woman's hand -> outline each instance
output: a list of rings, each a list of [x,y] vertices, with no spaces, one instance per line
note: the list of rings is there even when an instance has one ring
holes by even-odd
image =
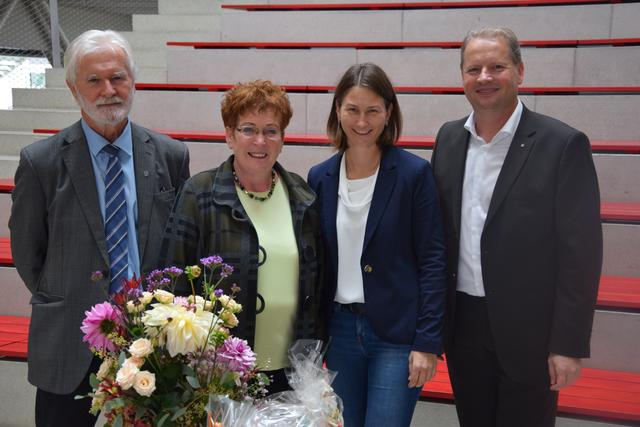
[[[415,387],[421,387],[434,376],[436,371],[437,357],[435,354],[416,351],[411,351],[409,358],[409,378],[408,387],[412,388]]]

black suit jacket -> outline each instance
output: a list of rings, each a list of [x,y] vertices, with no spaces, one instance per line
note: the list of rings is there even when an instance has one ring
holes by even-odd
[[[547,357],[550,352],[573,357],[588,357],[590,338],[602,260],[602,235],[598,184],[588,139],[584,134],[559,121],[524,108],[521,119],[496,183],[481,238],[481,265],[490,325],[498,357],[503,366],[515,378],[522,378],[546,368]],[[438,134],[432,160],[442,205],[448,254],[448,303],[445,321],[445,351],[450,344],[454,327],[455,295],[459,249],[462,190],[469,133],[464,127],[465,119],[444,124]]]
[[[80,121],[51,137],[34,143],[22,149],[16,174],[11,217],[9,221],[12,251],[16,269],[32,294],[32,311],[29,336],[28,379],[34,385],[51,393],[70,394],[80,383],[87,371],[93,356],[82,339],[80,328],[86,310],[107,299],[109,279],[109,259],[106,247],[103,222],[89,149]],[[136,229],[142,275],[157,267],[162,234],[177,191],[189,174],[189,158],[186,145],[131,123],[138,212]],[[106,278],[97,283],[90,282],[91,272],[102,270]]]

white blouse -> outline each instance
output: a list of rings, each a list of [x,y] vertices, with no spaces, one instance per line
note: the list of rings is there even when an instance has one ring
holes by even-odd
[[[371,176],[360,179],[347,179],[345,155],[341,161],[336,224],[338,251],[338,266],[337,289],[334,301],[344,304],[356,302],[365,303],[362,273],[360,262],[363,248],[366,224],[375,186],[379,168]]]

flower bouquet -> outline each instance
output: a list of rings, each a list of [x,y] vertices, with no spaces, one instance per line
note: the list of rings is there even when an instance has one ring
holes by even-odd
[[[233,267],[224,263],[219,256],[200,259],[201,265],[186,267],[184,271],[175,267],[154,271],[146,277],[144,289],[141,281],[135,278],[125,283],[122,290],[110,297],[109,301],[98,304],[87,311],[81,329],[92,351],[103,360],[98,372],[91,375],[92,399],[91,413],[101,412],[105,415],[108,426],[203,426],[206,422],[206,407],[210,394],[229,396],[232,400],[249,401],[264,396],[269,381],[266,375],[258,372],[255,355],[245,341],[232,336],[228,330],[239,324],[235,315],[243,308],[233,299],[240,288],[233,284],[230,294],[225,294],[220,287],[222,281],[232,273]],[[175,296],[173,292],[177,280],[184,274],[192,287],[192,295],[185,297]],[[203,295],[196,295],[194,280],[202,279]]]

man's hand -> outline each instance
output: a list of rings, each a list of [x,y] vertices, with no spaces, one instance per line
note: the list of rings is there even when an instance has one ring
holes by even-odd
[[[437,357],[435,354],[415,351],[411,351],[409,358],[409,370],[408,387],[412,388],[416,387],[420,387],[434,376],[436,371]]]
[[[548,358],[548,363],[550,379],[550,386],[551,390],[557,391],[564,387],[572,385],[579,378],[581,371],[581,360],[577,358],[568,357],[552,353],[551,352]]]

